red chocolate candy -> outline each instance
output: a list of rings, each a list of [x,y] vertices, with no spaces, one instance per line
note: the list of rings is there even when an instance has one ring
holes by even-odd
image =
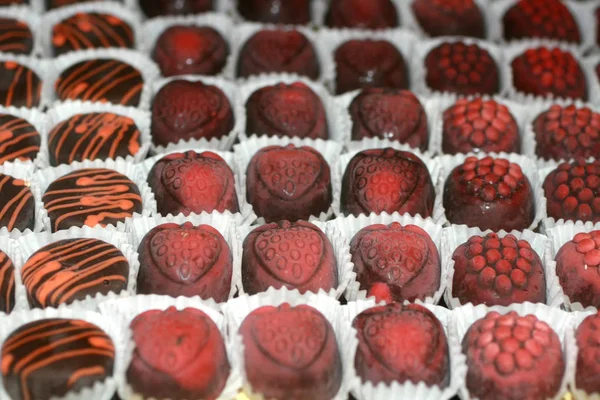
[[[358,346],[355,358],[355,366],[358,375],[363,381],[369,381],[376,385],[382,382],[388,385],[394,382],[402,383],[409,381],[415,384],[422,382],[428,386],[438,385],[442,388],[448,386],[450,378],[450,365],[447,339],[442,325],[432,312],[417,303],[404,305],[396,303],[388,305],[370,308],[356,316],[352,326],[357,330]]]
[[[425,58],[426,78],[427,86],[435,91],[456,93],[461,95],[484,94],[494,95],[500,91],[500,84],[499,71],[495,60],[486,49],[475,44],[468,45],[462,42],[444,42],[430,51]]]
[[[509,40],[529,38],[545,38],[561,41],[581,43],[581,38],[578,25],[570,11],[561,0],[520,0],[513,5],[504,15],[502,19],[503,23],[504,39]]]
[[[334,59],[336,66],[336,93],[339,94],[358,89],[370,87],[380,87],[404,89],[408,89],[408,69],[402,55],[396,47],[388,41],[382,40],[357,39],[345,42],[335,50]]]
[[[246,103],[246,113],[247,117],[246,130],[247,134],[263,134],[269,136],[284,136],[317,139],[327,139],[329,134],[325,110],[320,98],[312,89],[300,81],[288,85],[283,83],[264,87],[254,92],[248,99]]]
[[[320,76],[320,66],[316,52],[312,44],[305,35],[296,30],[274,29],[262,29],[249,38],[241,49],[237,63],[237,77],[244,77],[269,73],[293,73],[315,79]]]
[[[248,315],[241,325],[239,332],[243,338],[244,348],[244,363],[248,381],[252,387],[252,391],[270,399],[297,399],[330,400],[337,394],[341,385],[342,375],[342,365],[336,337],[331,325],[320,312],[307,305],[291,307],[287,302],[278,307],[266,306],[257,309]]]
[[[332,245],[323,232],[314,224],[304,221],[292,222],[284,221],[261,226],[253,230],[245,239],[243,245],[242,270],[242,280],[244,291],[249,294],[254,294],[266,291],[271,286],[278,289],[284,286],[290,289],[296,289],[303,293],[308,291],[316,293],[320,290],[328,291],[337,288],[338,284],[337,266]]]
[[[574,104],[565,107],[558,105],[552,105],[548,110],[538,115],[533,124],[536,141],[536,154],[547,160],[552,159],[556,160],[583,157],[587,158],[600,155],[600,115],[587,107],[577,108]]]
[[[281,220],[308,220],[310,216],[317,216],[327,212],[332,202],[332,191],[330,167],[319,152],[310,147],[296,147],[291,144],[285,147],[281,146],[270,146],[263,148],[254,155],[247,169],[247,198],[257,215],[264,218],[268,222],[275,222]]]
[[[467,36],[481,38],[485,38],[485,31],[484,20],[481,12],[474,0],[414,0],[411,5],[414,15],[424,32],[433,37],[444,36]]]
[[[353,122],[352,131],[352,139],[357,140],[374,137],[402,142],[422,150],[426,149],[429,141],[428,136],[428,126],[427,115],[418,98],[411,92],[406,90],[379,88],[367,88],[362,90],[360,94],[356,96],[350,105],[349,110]]]
[[[175,1],[171,0],[139,0],[139,5],[141,9],[147,17],[151,18],[159,16],[193,14],[201,13],[210,11],[214,9],[213,0],[179,0]]]
[[[394,212],[407,213],[414,215],[419,214],[425,218],[432,215],[435,196],[434,186],[426,166],[420,158],[409,152],[388,148],[366,150],[358,153],[352,158],[347,167],[343,177],[341,199],[341,208],[344,213],[355,215],[386,212],[390,214]]]
[[[521,400],[553,398],[559,390],[565,369],[565,364],[559,339],[557,335],[548,324],[537,319],[534,315],[520,316],[514,311],[502,316],[496,312],[490,312],[483,318],[475,322],[469,329],[463,340],[463,351],[466,355],[468,368],[466,384],[471,396],[482,400],[493,399],[506,399]]]
[[[438,250],[428,234],[422,229],[414,225],[401,226],[398,222],[394,222],[388,226],[379,224],[365,227],[354,236],[350,244],[350,251],[361,290],[370,290],[376,284],[383,283],[387,285],[394,301],[401,302],[407,300],[411,302],[433,296],[440,286],[441,265]],[[378,287],[377,292],[382,290]]]
[[[217,30],[207,26],[198,26],[176,25],[165,30],[159,37],[156,42],[152,55],[153,60],[157,63],[163,76],[167,77],[179,75],[193,74],[198,75],[215,75],[221,72],[226,63],[229,52],[229,45]]]
[[[361,0],[332,0],[329,9],[325,18],[325,25],[334,28],[384,29],[385,28],[393,28],[398,26],[398,14],[396,8],[391,0],[371,0],[367,1]]]
[[[445,185],[443,202],[448,220],[454,224],[465,224],[470,227],[477,227],[483,230],[490,229],[494,231],[504,230],[506,231],[527,229],[533,222],[535,214],[533,192],[528,179],[522,171],[520,166],[505,159],[488,157],[480,159],[473,156],[466,158],[465,162],[454,169],[448,178]]]
[[[600,314],[596,313],[591,315],[584,319],[577,329],[575,335],[578,348],[575,381],[575,385],[577,389],[583,390],[590,394],[595,393],[600,393],[600,381],[598,377],[600,373],[600,338]]]
[[[150,294],[167,295],[172,297],[185,296],[189,297],[198,296],[204,299],[212,299],[217,302],[223,302],[227,300],[230,292],[232,275],[232,257],[230,248],[221,234],[215,229],[208,225],[194,226],[191,222],[187,222],[181,226],[173,223],[162,224],[149,231],[144,237],[138,249],[140,263],[141,267],[137,279],[137,294]]]
[[[138,315],[130,324],[135,344],[133,357],[126,373],[128,382],[136,393],[145,397],[168,398],[173,400],[198,399],[214,400],[218,398],[225,385],[230,372],[230,366],[226,353],[224,341],[217,327],[207,314],[197,309],[189,308],[178,311],[174,306],[164,310],[151,310]]]
[[[168,83],[159,90],[154,99],[152,106],[152,121],[151,132],[154,145],[165,146],[170,143],[176,143],[182,140],[220,138],[229,134],[233,129],[235,120],[229,99],[218,87],[205,84],[199,81],[195,82],[183,80],[175,80]]]
[[[570,163],[566,162],[562,163],[546,177],[543,187],[547,201],[547,215],[557,220],[562,219],[567,220],[600,222],[600,160],[587,163],[584,159],[579,159]]]
[[[158,212],[163,215],[171,214],[176,215],[180,213],[187,215],[191,213],[199,214],[203,212],[224,211],[238,212],[239,208],[235,185],[235,179],[232,170],[220,156],[211,152],[196,153],[192,150],[185,153],[173,153],[163,157],[153,166],[148,176],[148,183],[155,195]]]
[[[311,0],[242,0],[237,2],[237,10],[244,19],[255,22],[279,24],[309,24],[311,16]]]
[[[590,307],[600,308],[600,229],[595,231],[578,233],[572,240],[563,245],[556,255],[556,272],[564,292],[568,296],[570,301],[574,303],[579,302],[585,307]]]
[[[484,100],[480,97],[471,100],[463,99],[458,99],[455,104],[444,111],[443,118],[443,128],[442,151],[447,154],[477,152],[513,152],[518,153],[520,149],[520,139],[518,126],[508,107],[493,100]]]
[[[512,82],[516,90],[528,94],[539,96],[549,96],[587,100],[586,78],[576,58],[569,52],[556,48],[537,47],[539,48],[529,49],[511,61],[512,75]]]
[[[531,302],[536,303],[546,303],[546,286],[544,272],[540,257],[526,240],[518,240],[511,233],[500,239],[496,233],[489,233],[484,236],[471,236],[467,242],[462,244],[454,251],[452,259],[455,261],[453,283],[452,296],[459,299],[462,304],[471,303],[475,305],[482,304],[489,306],[499,305],[506,306],[515,303]]]

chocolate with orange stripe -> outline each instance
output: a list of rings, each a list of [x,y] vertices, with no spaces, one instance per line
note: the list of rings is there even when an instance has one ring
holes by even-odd
[[[40,148],[40,134],[34,126],[24,119],[19,117],[8,114],[0,114],[0,164],[9,161],[13,161],[17,159],[22,160],[33,160],[36,158]]]
[[[15,303],[15,289],[14,266],[12,261],[7,254],[0,250],[0,312],[10,313],[14,307]]]
[[[42,82],[36,73],[28,67],[13,61],[2,61],[0,64],[0,104],[5,106],[26,107],[37,107],[40,102]]]
[[[15,54],[27,54],[31,53],[33,46],[33,35],[31,30],[27,24],[23,21],[12,18],[0,18],[0,51]]]
[[[79,391],[105,379],[113,374],[115,351],[113,342],[107,334],[95,325],[82,320],[56,318],[35,321],[22,326],[9,335],[2,347],[2,374],[4,387],[13,400],[48,400],[54,397],[61,397],[70,392]]]
[[[0,174],[0,227],[6,228],[10,231],[17,229],[21,231],[34,228],[35,218],[35,205],[33,195],[26,182],[20,179],[16,179],[8,175]]]

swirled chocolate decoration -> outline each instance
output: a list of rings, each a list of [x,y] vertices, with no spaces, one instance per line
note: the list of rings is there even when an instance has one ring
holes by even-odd
[[[49,155],[50,164],[54,166],[61,164],[69,164],[75,161],[102,159],[114,159],[118,157],[124,157],[136,155],[140,148],[140,131],[132,118],[111,113],[88,113],[75,115],[58,124],[50,131],[48,139]]]
[[[31,30],[25,22],[14,18],[0,18],[0,51],[15,54],[27,54],[31,53],[33,46],[33,35]]]
[[[7,254],[0,250],[0,312],[10,313],[14,307],[15,303],[15,289],[14,266],[12,261]]]
[[[25,181],[4,174],[0,174],[0,227],[10,230],[17,229],[21,231],[34,228],[35,220],[34,216],[35,212],[35,204],[32,192]]]
[[[59,100],[76,100],[102,102],[107,102],[129,106],[138,106],[144,83],[143,77],[139,71],[130,65],[122,61],[114,59],[89,59],[75,64],[63,71],[55,84],[56,93]]]
[[[113,170],[101,168],[89,168],[74,171],[59,178],[50,184],[43,196],[42,200],[50,218],[52,231],[54,232],[72,227],[115,225],[119,222],[123,222],[135,213],[142,213],[142,202],[140,193],[135,183],[131,181],[128,177]]]
[[[92,2],[97,1],[106,1],[104,0],[45,0],[46,10],[49,10],[66,6],[76,4]],[[121,3],[122,3],[122,0],[116,0]],[[30,1],[26,0],[27,4]]]
[[[97,326],[83,320],[54,318],[38,320],[24,325],[12,332],[2,346],[2,374],[4,387],[12,400],[46,400],[82,390],[104,380],[113,374],[115,351],[113,342],[109,336]]]
[[[25,119],[8,114],[0,114],[0,165],[6,161],[23,160],[34,160],[39,152],[41,139],[39,133],[36,128]]]
[[[27,292],[29,303],[32,307],[58,307],[62,304],[70,304],[77,300],[83,300],[88,296],[105,295],[110,292],[119,293],[127,287],[129,271],[129,264],[122,252],[112,244],[93,238],[79,238],[62,240],[43,247],[32,255],[21,270],[21,276]]]
[[[0,105],[20,107],[37,107],[40,102],[42,86],[42,82],[37,74],[29,68],[14,61],[2,61],[0,64]]]

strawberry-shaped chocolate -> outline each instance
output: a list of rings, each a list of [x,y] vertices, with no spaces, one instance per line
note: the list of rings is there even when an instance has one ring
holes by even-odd
[[[248,99],[246,103],[246,131],[247,135],[255,134],[259,135],[297,137],[315,139],[328,139],[329,132],[324,106],[318,95],[309,87],[301,82],[295,82],[290,85],[282,83],[261,88],[254,92]]]
[[[385,40],[355,39],[344,42],[335,50],[334,59],[336,66],[336,93],[339,94],[358,89],[370,87],[381,87],[403,89],[407,89],[409,85],[408,76],[408,70],[401,52],[391,43]]]
[[[317,310],[307,305],[292,307],[286,302],[278,307],[266,306],[256,309],[246,317],[238,331],[243,338],[244,350],[244,363],[247,379],[254,393],[260,394],[269,399],[301,400],[305,399],[320,400],[330,400],[336,395],[341,385],[342,375],[342,363],[335,334],[329,321]]]
[[[583,320],[577,329],[575,335],[578,348],[575,379],[575,387],[590,394],[595,393],[600,393],[600,381],[598,377],[600,373],[600,314],[594,313]]]
[[[557,220],[562,219],[575,221],[580,220],[585,222],[590,221],[594,223],[600,222],[600,159],[588,163],[583,159],[578,159],[570,163],[566,162],[562,163],[546,177],[543,187],[547,201],[547,215]]]
[[[400,142],[425,151],[429,142],[428,135],[428,124],[426,112],[418,98],[411,92],[407,90],[382,88],[365,88],[353,100],[349,107],[349,111],[353,122],[352,131],[352,140],[359,140],[366,138],[381,138]]]
[[[395,303],[385,306],[380,306],[368,309],[357,315],[352,323],[357,332],[358,347],[355,359],[355,367],[358,375],[363,381],[370,381],[375,385],[383,382],[388,385],[395,381],[401,383],[409,381],[415,384],[422,382],[429,386],[447,387],[450,377],[450,366],[448,345],[446,335],[440,322],[431,311],[420,305]]]
[[[332,0],[325,18],[325,25],[334,28],[382,29],[389,28],[394,28],[398,26],[398,13],[392,0],[371,0],[367,1],[361,0]]]
[[[585,307],[591,307],[600,308],[600,230],[594,230],[596,231],[577,233],[572,240],[564,244],[558,252],[556,256],[556,272],[564,292],[572,303],[579,302]]]
[[[175,1],[171,0],[139,0],[138,2],[141,9],[146,16],[150,18],[169,15],[178,15],[204,13],[214,9],[215,0],[179,0]]]
[[[165,146],[171,143],[176,143],[182,140],[220,138],[227,135],[232,131],[234,124],[234,116],[229,100],[222,90],[215,86],[206,85],[199,81],[195,82],[183,80],[175,80],[168,83],[160,89],[154,98],[152,106],[152,117],[151,134],[155,145]]]
[[[441,264],[438,250],[428,234],[422,229],[414,225],[401,226],[398,222],[394,222],[388,226],[379,224],[365,227],[354,236],[350,244],[350,251],[361,290],[371,291],[374,285],[382,283],[387,286],[394,301],[399,302],[421,300],[433,295],[440,287]]]
[[[244,19],[255,22],[292,25],[309,24],[311,17],[311,0],[243,0],[237,2],[237,9],[239,13]]]
[[[232,275],[232,254],[228,244],[223,236],[215,229],[208,225],[194,226],[191,222],[187,222],[182,225],[171,223],[162,224],[152,229],[145,235],[138,248],[139,258],[141,265],[137,280],[137,294],[150,294],[167,295],[173,297],[185,296],[189,297],[198,296],[204,299],[212,299],[219,303],[227,300],[230,292]]]
[[[126,371],[127,381],[135,393],[146,398],[170,399],[175,400],[198,399],[212,400],[219,398],[230,372],[230,365],[226,353],[224,341],[218,328],[208,315],[198,309],[190,308],[178,310],[173,306],[165,310],[151,310],[138,315],[130,324],[135,347],[131,363]]]
[[[444,190],[443,202],[448,220],[454,224],[465,224],[470,227],[477,227],[483,230],[490,229],[494,231],[504,230],[508,232],[512,230],[523,230],[529,228],[534,219],[535,213],[533,190],[527,177],[519,165],[502,158],[493,158],[489,156],[479,159],[474,156],[470,156],[453,170],[447,179]]]
[[[466,355],[468,368],[466,384],[472,398],[483,400],[501,399],[526,400],[554,398],[560,388],[565,368],[565,363],[559,338],[548,324],[537,319],[534,315],[520,316],[514,311],[502,316],[494,311],[474,323],[465,335],[462,343],[463,351]]]
[[[499,305],[506,306],[511,304],[528,302],[537,303],[546,303],[546,285],[543,267],[540,257],[526,240],[518,240],[515,236],[510,234],[500,239],[496,233],[489,233],[484,236],[471,236],[467,242],[460,245],[454,252],[452,258],[455,262],[452,292],[452,296],[458,299],[462,304],[471,303],[475,305],[482,304],[489,306]]]
[[[481,38],[485,38],[485,25],[482,13],[478,6],[474,0],[414,0],[411,4],[412,10],[417,21],[424,32],[433,37],[444,36],[467,36]]]
[[[315,79],[319,78],[320,72],[319,60],[314,47],[304,34],[296,30],[281,29],[262,29],[249,38],[241,49],[237,62],[237,77],[246,77],[269,73],[293,73]]]
[[[337,266],[332,245],[324,233],[314,224],[304,221],[293,222],[285,221],[260,226],[253,230],[246,238],[243,243],[242,272],[242,280],[244,291],[250,294],[254,294],[266,291],[269,287],[280,288],[285,286],[289,289],[298,289],[301,293],[308,292],[328,291],[338,287],[338,277]]]
[[[148,184],[153,191],[156,199],[158,212],[163,215],[182,213],[186,215],[193,213],[199,214],[203,212],[224,211],[238,212],[239,208],[235,185],[235,180],[233,172],[226,162],[218,155],[208,151],[199,154],[191,150],[184,153],[173,153],[165,156],[155,163],[148,176]]]
[[[247,180],[247,199],[258,216],[263,218],[268,222],[274,222],[282,220],[308,220],[310,216],[318,216],[322,213],[327,212],[332,202],[332,191],[330,167],[320,153],[311,147],[296,147],[292,144],[285,146],[268,146],[258,151],[251,160],[246,172]]]
[[[358,153],[353,157],[347,166],[343,177],[341,199],[341,208],[344,213],[355,215],[386,212],[390,214],[394,212],[407,213],[413,215],[420,214],[423,218],[428,217],[432,214],[435,195],[434,187],[428,169],[421,159],[409,152],[387,148],[366,150]]]
[[[463,99],[458,99],[455,104],[444,111],[443,116],[443,128],[442,151],[447,154],[451,154],[475,152],[513,152],[518,153],[520,149],[520,143],[519,128],[509,109],[504,105],[492,100],[486,100],[478,97],[471,100]]]

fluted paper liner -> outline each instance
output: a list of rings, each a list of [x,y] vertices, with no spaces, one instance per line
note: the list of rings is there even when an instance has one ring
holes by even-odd
[[[43,228],[43,223],[40,217],[41,212],[35,195],[37,190],[37,185],[33,178],[35,167],[34,163],[27,161],[21,161],[17,160],[12,162],[6,162],[0,165],[0,174],[8,175],[14,178],[24,180],[26,184],[30,189],[34,197],[35,205],[35,211],[34,232],[40,232]],[[16,229],[9,231],[7,227],[0,227],[0,235],[7,235],[15,239],[22,235],[22,234],[32,232],[29,228],[22,232],[20,230]]]

